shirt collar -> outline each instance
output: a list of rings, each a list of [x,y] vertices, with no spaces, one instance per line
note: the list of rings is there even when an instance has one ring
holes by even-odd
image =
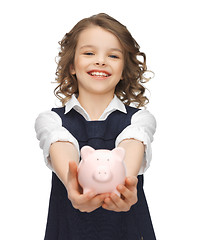
[[[118,110],[126,114],[127,112],[126,108],[122,101],[115,95],[114,96],[114,97],[110,103],[104,111],[103,113],[98,120],[104,120],[114,111]],[[65,114],[66,114],[72,109],[76,110],[78,112],[88,121],[90,121],[91,120],[88,114],[85,109],[81,106],[75,95],[73,94],[71,98],[65,105]]]

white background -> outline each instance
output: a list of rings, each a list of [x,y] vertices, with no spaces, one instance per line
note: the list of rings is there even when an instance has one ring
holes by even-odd
[[[155,116],[157,120],[157,129],[153,146],[153,157],[151,166],[145,175],[145,190],[156,234],[158,240],[178,240],[197,239],[196,228],[197,201],[196,186],[196,137],[197,131],[196,96],[197,79],[196,60],[197,49],[196,18],[195,1],[168,0],[164,1],[155,0],[127,1],[63,1],[57,0],[53,1],[37,0],[31,1],[17,0],[6,0],[0,7],[1,41],[0,45],[1,93],[0,91],[1,117],[0,132],[1,136],[0,183],[0,239],[5,240],[36,240],[43,239],[47,215],[50,189],[51,173],[44,164],[42,153],[35,135],[34,126],[35,119],[39,113],[54,107],[57,102],[53,94],[55,74],[56,67],[55,58],[58,53],[58,41],[81,19],[100,12],[107,13],[126,25],[147,56],[147,62],[150,69],[154,71],[156,75],[147,86],[151,93],[148,108]]]

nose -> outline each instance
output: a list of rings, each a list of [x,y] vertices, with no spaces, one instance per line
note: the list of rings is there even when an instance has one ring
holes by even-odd
[[[95,62],[95,65],[98,66],[105,66],[106,64],[106,60],[104,56],[98,56]]]
[[[103,62],[96,62],[95,65],[100,66],[105,66],[105,63]]]
[[[110,181],[110,180],[112,176],[110,169],[106,166],[100,166],[94,171],[93,176],[94,180],[96,180],[98,182],[106,182]]]

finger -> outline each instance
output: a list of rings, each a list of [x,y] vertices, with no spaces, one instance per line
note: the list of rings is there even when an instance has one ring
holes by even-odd
[[[78,207],[81,206],[85,205],[95,209],[101,206],[104,200],[107,196],[109,196],[109,194],[107,195],[105,194],[99,194],[99,195],[92,191],[85,194],[80,194],[82,195],[78,196],[77,201],[77,205]]]
[[[125,186],[130,189],[132,190],[132,189],[137,187],[138,181],[137,177],[133,176],[134,177],[127,177],[125,181]]]
[[[136,203],[138,199],[137,194],[137,187],[132,187],[132,190],[131,190],[125,186],[123,185],[119,185],[117,188],[120,193],[121,193],[124,198],[125,199],[123,201],[125,205],[121,205],[121,202],[116,202],[116,204],[119,208],[122,207],[126,207],[126,205],[130,207],[129,208]]]
[[[82,201],[86,202],[88,201],[92,204],[98,204],[102,202],[103,202],[106,197],[109,197],[109,194],[96,194],[96,193],[92,191],[90,192],[89,192],[85,194],[82,195],[81,198],[82,196],[81,201],[84,202]]]
[[[84,205],[89,205],[87,204],[91,195],[92,194],[94,193],[89,192],[85,194],[81,194],[77,191],[76,190],[72,190],[69,192],[69,196],[68,197],[71,201],[74,208],[82,210]]]
[[[116,194],[112,193],[111,196],[110,196],[113,202],[117,209],[118,211],[118,209],[124,211],[122,210],[126,209],[128,204],[121,198]]]
[[[132,196],[132,191],[128,188],[125,186],[120,184],[120,185],[117,186],[117,189],[123,197],[125,201],[125,199],[130,199]]]
[[[102,205],[103,208],[109,210],[113,211],[117,210],[117,206],[116,205],[110,197],[109,197],[105,199]]]
[[[96,209],[102,206],[103,203],[105,198],[108,196],[105,195],[98,195],[94,197],[88,202],[88,206],[92,208],[92,209]]]
[[[104,202],[105,199],[109,197],[110,194],[106,193],[108,194],[102,194],[96,195],[96,196],[92,198],[91,203],[95,205],[99,205]]]

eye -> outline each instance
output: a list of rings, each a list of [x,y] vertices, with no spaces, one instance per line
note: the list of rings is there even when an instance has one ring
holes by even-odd
[[[98,157],[97,160],[98,161],[99,161]]]
[[[84,55],[87,55],[90,56],[95,54],[92,52],[85,52]]]
[[[106,160],[109,161],[109,159]]]
[[[109,55],[110,58],[115,58],[117,59],[120,58],[116,55]]]

